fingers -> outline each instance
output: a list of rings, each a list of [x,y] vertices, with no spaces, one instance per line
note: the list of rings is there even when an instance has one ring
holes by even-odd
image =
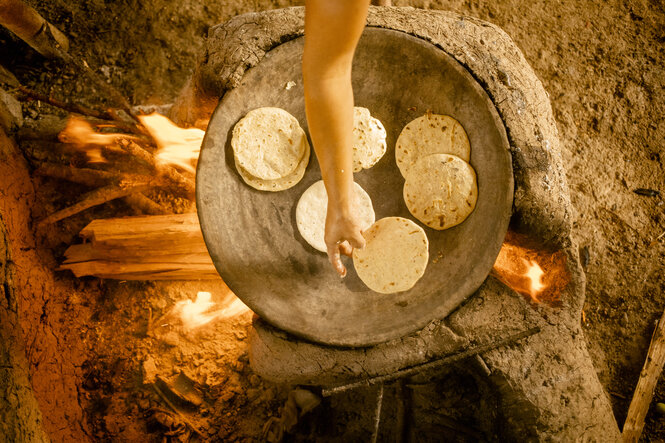
[[[340,253],[340,244],[327,245],[327,247],[329,260],[337,272],[342,278],[346,276],[346,269],[341,260]]]
[[[359,229],[354,231],[352,236],[351,236],[346,239],[350,245],[350,246],[354,248],[363,249],[365,246],[365,239],[360,230]]]
[[[353,248],[349,243],[348,241],[345,241],[339,244],[340,252],[345,255],[350,257],[352,256]]]

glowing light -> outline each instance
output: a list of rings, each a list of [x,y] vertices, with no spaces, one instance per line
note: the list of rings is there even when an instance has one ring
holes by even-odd
[[[189,299],[181,301],[176,304],[175,311],[178,312],[184,326],[190,329],[196,328],[207,324],[215,320],[234,317],[250,310],[242,301],[234,296],[230,303],[224,305],[220,308],[218,303],[212,301],[212,293],[202,291],[197,293],[196,300],[193,302]]]
[[[530,299],[532,302],[539,303],[546,302],[554,306],[559,302],[561,293],[571,280],[566,267],[566,257],[561,251],[553,252],[534,246],[533,241],[522,235],[509,231],[492,269],[492,274],[508,287]]]
[[[531,260],[524,260],[524,262],[527,267],[527,272],[526,270],[525,275],[529,280],[529,292],[534,301],[538,301],[538,295],[547,287],[543,282],[544,271],[542,269],[535,261]]]
[[[177,166],[192,173],[195,173],[195,163],[198,158],[202,141],[205,133],[202,129],[190,128],[185,129],[179,127],[166,117],[156,113],[148,115],[140,116],[138,118],[157,144],[158,150],[155,155],[155,160],[160,161]]]
[[[122,134],[104,134],[96,132],[88,122],[81,118],[73,116],[69,118],[65,127],[60,133],[58,137],[61,142],[70,144],[86,154],[90,163],[95,163],[106,162],[101,150],[101,146],[108,146],[116,144],[119,139],[132,137]]]

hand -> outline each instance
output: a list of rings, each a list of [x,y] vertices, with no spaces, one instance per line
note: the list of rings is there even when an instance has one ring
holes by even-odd
[[[326,218],[325,235],[324,237],[330,262],[341,277],[346,277],[346,269],[341,260],[340,255],[342,253],[350,257],[354,248],[362,249],[365,245],[365,240],[361,232],[360,226],[356,221],[351,214],[344,214],[340,211],[334,209],[329,206]]]

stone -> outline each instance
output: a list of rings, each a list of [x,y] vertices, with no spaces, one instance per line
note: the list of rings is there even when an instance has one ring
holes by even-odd
[[[23,124],[23,117],[21,105],[16,98],[2,89],[0,89],[0,125],[5,132],[9,134],[15,133]]]

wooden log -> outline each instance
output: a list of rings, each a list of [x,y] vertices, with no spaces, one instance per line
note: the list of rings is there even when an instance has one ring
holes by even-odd
[[[61,52],[66,52],[69,48],[69,42],[66,36],[51,24],[46,21],[36,10],[19,0],[0,0],[0,23],[42,55],[46,57],[53,58],[60,57]]]
[[[118,183],[122,181],[129,182],[140,182],[148,180],[150,178],[136,174],[127,174],[96,169],[86,168],[77,168],[72,166],[49,162],[42,162],[34,172],[35,175],[45,176],[64,180],[89,186],[103,186],[112,183]]]
[[[209,255],[200,228],[197,213],[154,216],[144,216],[94,220],[79,233],[86,243],[70,246],[65,253],[66,258],[59,270],[70,269],[77,277],[86,276],[94,276],[102,278],[130,280],[179,280],[220,279]]]
[[[168,214],[170,211],[158,203],[154,201],[141,193],[137,193],[124,197],[124,200],[129,206],[142,213],[152,215],[157,215]]]
[[[136,143],[130,140],[123,140],[120,144],[128,153],[140,159],[157,171],[157,173],[165,177],[175,185],[184,190],[188,196],[193,196],[195,192],[195,181],[184,176],[171,166],[155,161],[154,156]]]
[[[53,223],[76,214],[84,210],[97,205],[138,192],[142,192],[155,186],[155,183],[146,182],[125,184],[125,183],[115,184],[100,188],[85,194],[81,200],[73,205],[49,215],[38,222],[39,226]]]
[[[645,363],[641,372],[622,432],[622,440],[624,443],[633,442],[638,442],[640,436],[644,425],[644,421],[652,399],[656,385],[665,364],[665,311],[653,332]]]

